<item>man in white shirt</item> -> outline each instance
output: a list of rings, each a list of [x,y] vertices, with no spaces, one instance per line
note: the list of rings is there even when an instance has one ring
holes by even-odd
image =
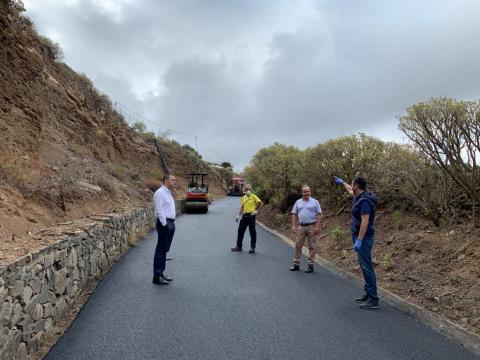
[[[175,225],[174,221],[176,216],[175,201],[171,192],[176,184],[176,177],[170,174],[164,175],[163,184],[154,194],[153,200],[154,206],[154,211],[156,218],[156,227],[158,235],[158,240],[154,256],[153,283],[161,285],[168,285],[173,279],[168,277],[164,272],[166,265],[166,255],[170,248],[175,231]]]
[[[292,230],[296,236],[294,256],[293,259],[293,265],[290,269],[290,271],[298,271],[303,247],[306,238],[307,238],[309,250],[308,266],[306,271],[304,272],[309,273],[313,272],[316,252],[316,240],[320,230],[321,208],[319,202],[315,199],[311,197],[311,191],[309,185],[304,185],[302,188],[302,198],[296,201],[292,210]]]

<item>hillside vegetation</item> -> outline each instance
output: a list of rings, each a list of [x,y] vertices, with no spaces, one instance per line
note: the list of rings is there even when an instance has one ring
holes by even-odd
[[[121,115],[113,110],[109,98],[95,89],[91,81],[84,75],[78,74],[61,61],[61,51],[57,44],[37,34],[30,20],[22,15],[22,3],[0,0],[0,239],[0,264],[24,254],[43,244],[44,239],[37,232],[60,223],[98,213],[142,206],[151,203],[152,192],[159,184],[164,173],[154,139],[158,139],[171,171],[179,177],[178,198],[182,198],[188,172],[200,170],[208,173],[213,196],[224,195],[224,180],[231,170],[213,166],[206,163],[190,148],[138,128],[132,129]]]
[[[259,195],[269,204],[261,216],[261,220],[290,236],[290,210],[295,199],[300,198],[301,184],[309,184],[324,210],[323,230],[318,243],[319,254],[354,272],[359,271],[349,232],[349,211],[352,197],[341,186],[335,185],[333,178],[337,175],[350,182],[358,174],[368,179],[370,189],[377,193],[379,199],[378,226],[375,250],[375,260],[380,285],[480,333],[480,271],[478,264],[480,259],[478,215],[479,174],[477,161],[480,149],[480,102],[456,101],[445,97],[412,106],[399,120],[399,126],[412,141],[406,145],[385,142],[363,134],[338,138],[301,150],[291,146],[275,144],[256,153],[245,173]]]

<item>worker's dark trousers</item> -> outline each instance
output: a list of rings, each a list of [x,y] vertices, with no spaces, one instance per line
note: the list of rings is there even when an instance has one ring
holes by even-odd
[[[364,289],[368,296],[374,301],[378,301],[377,291],[376,276],[373,265],[371,253],[374,242],[374,237],[365,237],[362,242],[361,249],[357,253],[357,258],[363,274],[365,282]],[[352,236],[353,243],[355,242],[356,236]]]
[[[256,217],[257,216],[253,215],[243,214],[239,224],[238,230],[237,243],[237,247],[242,248],[243,240],[245,232],[248,226],[251,239],[251,248],[255,250],[256,244],[256,230],[255,225],[256,221]]]
[[[166,262],[166,255],[170,248],[175,231],[175,224],[173,219],[168,219],[166,224],[164,227],[161,223],[157,218],[156,226],[158,237],[157,245],[155,250],[153,272],[155,276],[161,276],[165,270]]]

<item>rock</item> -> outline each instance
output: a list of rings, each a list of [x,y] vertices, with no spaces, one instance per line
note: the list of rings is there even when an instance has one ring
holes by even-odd
[[[24,285],[24,281],[18,280],[20,281],[16,281],[13,285],[9,287],[9,296],[14,297],[20,296],[23,295]]]
[[[48,254],[47,253],[44,257],[44,268],[47,268],[53,265],[55,260],[54,254],[52,253]]]
[[[18,303],[16,303],[13,308],[13,311],[11,320],[12,326],[14,326],[24,318],[24,315],[22,306]]]
[[[30,282],[30,285],[34,294],[39,294],[41,290],[43,283],[42,279],[43,277],[43,274],[40,275],[42,278],[38,277],[35,277],[33,281],[34,282]]]
[[[23,304],[28,304],[33,294],[33,291],[31,287],[29,286],[25,286],[23,290],[22,300]]]
[[[77,253],[75,249],[72,249],[69,255],[68,254],[67,262],[67,266],[71,268],[73,268],[77,266],[78,260]]]
[[[462,254],[458,256],[457,259],[458,260],[463,260],[465,258],[465,254]]]
[[[34,324],[34,325],[32,329],[33,333],[39,333],[45,330],[46,319],[42,319],[38,321]]]
[[[26,344],[25,342],[21,342],[17,349],[15,360],[26,360],[27,358],[27,349]]]
[[[41,331],[32,338],[32,341],[31,346],[32,346],[31,350],[38,352],[41,346],[45,341],[45,332],[43,331]]]
[[[3,303],[6,299],[8,295],[8,289],[7,289],[3,287],[1,288],[0,289],[0,304],[4,304]]]
[[[77,267],[76,266],[73,270],[72,274],[72,278],[75,282],[75,280],[79,280],[80,279],[80,275],[79,271]]]
[[[67,273],[65,268],[62,269],[54,273],[54,288],[55,294],[60,295],[64,294],[65,289],[66,275]]]
[[[4,344],[6,344],[7,343],[9,338],[8,337],[8,329],[6,328],[0,328],[0,349],[3,349]],[[1,350],[0,353],[1,355]]]
[[[57,302],[57,304],[55,308],[55,314],[54,319],[55,323],[57,323],[62,319],[66,312],[68,308],[68,305],[64,297],[62,296]]]
[[[55,309],[50,303],[46,303],[48,304],[43,305],[43,309],[44,317],[49,318],[49,317],[53,317],[55,314]]]
[[[84,189],[97,192],[101,192],[102,190],[102,188],[98,186],[81,181],[77,181],[76,183],[79,187],[83,187]]]
[[[12,300],[10,300],[5,302],[1,305],[0,312],[0,324],[3,326],[10,326],[12,315],[13,309],[13,305],[11,301]]]
[[[36,321],[40,321],[43,317],[43,307],[41,304],[37,303],[34,309],[33,315],[33,319]]]
[[[49,333],[53,328],[53,321],[52,317],[48,317],[45,321],[45,325],[44,328],[47,333]]]

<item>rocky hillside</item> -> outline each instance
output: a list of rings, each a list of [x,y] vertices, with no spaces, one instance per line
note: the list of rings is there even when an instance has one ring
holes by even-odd
[[[2,5],[0,9],[0,230],[0,262],[5,262],[13,257],[22,255],[43,243],[37,232],[60,223],[92,214],[140,206],[151,202],[152,191],[160,182],[163,173],[158,152],[151,135],[136,132],[129,127],[121,115],[113,110],[109,98],[96,90],[89,79],[76,73],[66,65],[58,61],[58,49],[54,43],[38,35],[29,21]],[[213,195],[223,195],[222,184],[226,172],[206,164],[192,152],[187,151],[178,144],[167,139],[159,140],[172,172],[181,179],[177,196],[181,199],[187,173],[199,169],[209,172]]]

